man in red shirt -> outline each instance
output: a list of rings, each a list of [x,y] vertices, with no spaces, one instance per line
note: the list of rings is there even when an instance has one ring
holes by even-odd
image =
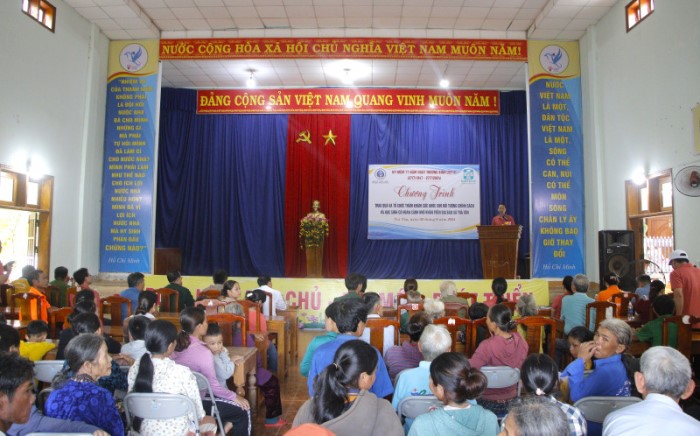
[[[676,313],[679,315],[692,315],[700,318],[700,270],[690,263],[686,250],[674,250],[669,257],[669,264],[673,269],[670,275],[671,286],[676,307]]]
[[[504,203],[500,203],[498,207],[498,215],[494,216],[492,220],[492,225],[515,225],[514,218],[510,215],[506,214],[506,207]]]

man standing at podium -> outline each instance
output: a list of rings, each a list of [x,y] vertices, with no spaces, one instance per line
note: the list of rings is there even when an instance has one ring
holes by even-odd
[[[498,215],[494,216],[492,220],[492,225],[515,225],[514,218],[510,215],[506,214],[506,207],[504,203],[499,203],[498,210]]]

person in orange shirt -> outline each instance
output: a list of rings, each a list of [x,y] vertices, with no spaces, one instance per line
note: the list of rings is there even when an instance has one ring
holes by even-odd
[[[604,276],[604,280],[606,284],[606,290],[600,291],[597,297],[597,301],[611,301],[613,296],[622,292],[618,285],[619,285],[619,277],[614,273],[609,273]]]
[[[31,301],[29,306],[30,318],[33,320],[41,320],[48,323],[48,310],[51,306],[46,297],[39,289],[40,288],[46,289],[48,282],[48,275],[44,272],[40,270],[36,270],[27,278],[31,285],[27,293],[38,295],[41,300],[41,311],[38,310],[36,302]]]

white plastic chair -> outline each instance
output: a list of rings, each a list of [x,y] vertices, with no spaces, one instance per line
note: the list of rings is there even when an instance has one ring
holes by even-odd
[[[124,399],[123,404],[126,417],[127,430],[128,434],[133,434],[133,418],[138,417],[144,419],[164,420],[178,418],[185,416],[197,417],[195,405],[189,397],[183,395],[160,393],[129,393]],[[198,422],[192,422],[193,426],[196,430],[196,435],[200,435]]]
[[[517,384],[517,397],[520,397],[520,373],[519,369],[506,366],[485,366],[480,369],[487,379],[487,389],[496,388],[503,388],[510,387]]]
[[[398,405],[398,410],[399,418],[403,421],[404,418],[414,419],[420,415],[428,412],[432,408],[442,406],[443,403],[437,399],[434,395],[430,395],[426,396],[411,396],[403,398]]]
[[[63,368],[65,360],[41,360],[35,362],[34,370],[35,378],[40,382],[51,383],[55,375]]]
[[[636,403],[642,401],[639,397],[589,396],[581,399],[575,402],[574,406],[579,409],[587,421],[595,422],[602,424],[608,414],[617,410]]]
[[[211,401],[212,406],[211,407],[210,416],[215,418],[219,428],[219,432],[224,435],[224,426],[215,399],[211,386],[207,378],[202,374],[198,372],[192,371],[194,375],[197,382],[198,388],[200,391],[206,391],[208,396]]]

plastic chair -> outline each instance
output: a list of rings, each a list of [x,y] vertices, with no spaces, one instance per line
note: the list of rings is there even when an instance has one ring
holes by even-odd
[[[539,354],[541,348],[554,359],[555,357],[555,342],[553,339],[556,328],[556,321],[550,318],[538,316],[529,316],[520,319],[515,322],[526,327],[526,339],[529,349],[527,354]],[[544,339],[544,330],[546,326],[550,326],[551,336],[548,345],[547,350],[544,350],[543,337]]]
[[[384,335],[384,331],[387,327],[394,326],[394,338],[392,346],[394,345],[398,345],[399,341],[399,333],[400,325],[398,321],[380,318],[367,318],[366,328],[369,329],[370,337],[370,344],[379,350],[383,356],[385,352]]]
[[[641,401],[643,401],[637,397],[618,397],[596,396],[589,396],[581,399],[575,402],[574,406],[579,409],[587,421],[598,423],[602,425],[607,415],[612,412]]]
[[[103,324],[105,323],[104,316],[104,312],[105,306],[108,306],[110,315],[110,326],[122,326],[123,320],[129,316],[132,312],[131,300],[116,294],[100,299],[99,312],[99,316]],[[127,312],[125,315],[122,310],[122,304],[126,304],[127,308]]]
[[[52,383],[54,377],[58,372],[62,370],[65,360],[41,360],[34,362],[34,376],[39,382],[46,383]]]
[[[164,312],[177,312],[179,305],[179,294],[176,290],[168,288],[161,288],[153,291],[158,295],[158,303],[159,311]],[[174,303],[172,302],[174,297]]]
[[[414,419],[420,415],[428,412],[433,408],[442,406],[443,403],[433,395],[428,395],[426,396],[409,396],[404,398],[399,402],[398,411],[399,417],[403,422],[404,418]]]
[[[198,387],[200,391],[205,391],[212,404],[211,409],[209,415],[215,418],[221,432],[223,434],[224,425],[222,421],[221,416],[216,403],[214,394],[210,384],[207,378],[202,374],[198,372],[192,371],[192,372],[195,377]]]
[[[218,314],[208,315],[206,319],[208,323],[217,323],[221,328],[224,346],[233,346],[233,332],[235,324],[239,324],[242,337],[242,346],[247,347],[247,337],[246,318],[242,316],[228,313],[216,313]]]
[[[608,309],[611,309],[612,313],[614,314],[616,310],[616,306],[615,303],[609,302],[600,301],[596,301],[586,305],[586,314],[585,327],[588,328],[590,327],[591,309],[596,309],[595,323],[593,327],[592,331],[596,331],[600,322],[607,318]]]
[[[458,337],[459,327],[465,326],[465,339],[470,337],[470,334],[472,326],[472,322],[469,320],[455,316],[444,316],[433,321],[434,324],[444,325],[450,334],[452,340],[451,351],[456,352],[456,346],[459,341]],[[465,348],[465,354],[468,347],[466,343]]]
[[[520,373],[519,369],[506,366],[485,366],[480,369],[487,379],[487,389],[496,388],[503,388],[510,387],[514,385],[518,385],[516,398],[520,396]]]
[[[192,400],[188,397],[184,395],[169,394],[163,393],[128,393],[124,399],[123,404],[124,410],[126,417],[126,432],[133,431],[133,418],[138,417],[144,419],[158,419],[163,420],[177,418],[190,414],[191,419],[196,419],[196,409]],[[196,434],[199,435],[199,427],[198,423],[194,423],[196,428]]]

